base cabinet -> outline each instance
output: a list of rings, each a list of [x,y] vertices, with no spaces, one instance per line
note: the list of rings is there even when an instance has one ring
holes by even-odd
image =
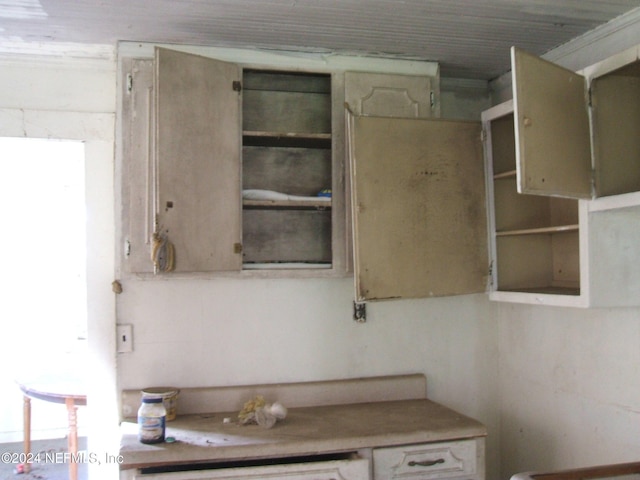
[[[369,480],[369,460],[361,458],[352,458],[352,459],[271,465],[249,466],[238,466],[227,468],[211,468],[203,470],[181,471],[154,473],[145,473],[137,470],[121,472],[121,480],[190,480],[255,479],[319,480]]]
[[[479,440],[468,440],[386,448],[377,448],[373,450],[373,476],[375,480],[416,479],[452,479],[456,478],[475,479],[484,479],[484,443]]]
[[[471,439],[400,446],[373,448],[364,449],[358,452],[307,457],[301,459],[293,458],[258,460],[249,459],[231,464],[179,465],[145,469],[123,470],[120,476],[120,480],[186,480],[257,479],[318,480],[395,480],[399,479],[420,480],[485,480],[485,440],[479,437]]]

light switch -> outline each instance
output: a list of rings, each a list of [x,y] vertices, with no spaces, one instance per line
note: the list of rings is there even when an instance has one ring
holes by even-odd
[[[117,332],[117,353],[129,353],[133,351],[133,344],[132,325],[128,324],[122,324],[116,326]]]

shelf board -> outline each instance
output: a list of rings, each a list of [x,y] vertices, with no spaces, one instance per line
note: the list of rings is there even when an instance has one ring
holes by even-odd
[[[496,232],[496,236],[500,237],[503,236],[530,235],[546,234],[561,233],[570,232],[579,230],[579,224],[572,224],[570,225],[566,225],[547,227],[524,229],[501,231]]]
[[[517,175],[517,170],[510,170],[512,171],[507,171],[499,173],[494,175],[494,180],[496,180],[508,178],[515,178]]]
[[[332,140],[331,133],[310,133],[288,132],[256,131],[243,131],[243,146],[258,146],[291,148],[295,147],[302,148],[315,148],[330,149]]]
[[[263,208],[272,209],[292,208],[301,209],[331,209],[332,203],[330,199],[329,201],[323,200],[249,200],[245,199],[243,202],[243,208]]]
[[[529,288],[509,289],[499,289],[498,292],[526,293],[541,294],[557,295],[580,296],[580,286],[571,287],[547,286],[545,287],[533,287]]]

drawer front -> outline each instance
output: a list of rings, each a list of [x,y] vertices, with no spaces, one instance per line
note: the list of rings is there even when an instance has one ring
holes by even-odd
[[[477,470],[477,449],[475,440],[467,440],[463,441],[449,442],[405,446],[399,447],[374,449],[373,454],[374,480],[401,479],[436,479],[451,478],[463,476],[473,476]]]
[[[298,480],[369,480],[369,459],[352,459],[350,460],[343,460],[263,466],[239,467],[180,472],[145,474],[137,473],[133,478],[137,480],[233,480],[239,479],[248,480],[275,479]],[[121,480],[126,477],[121,476]]]

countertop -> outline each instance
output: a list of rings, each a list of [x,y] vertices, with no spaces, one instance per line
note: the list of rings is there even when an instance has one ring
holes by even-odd
[[[140,443],[137,438],[137,426],[134,420],[122,422],[122,436],[120,453],[122,457],[121,470],[127,469],[179,464],[241,461],[251,459],[278,458],[355,451],[367,448],[445,441],[486,436],[486,428],[477,421],[427,399],[420,399],[295,408],[289,409],[287,417],[279,421],[270,430],[257,425],[238,425],[237,412],[181,415],[167,424],[166,436],[174,437],[176,442],[150,445]],[[231,418],[231,423],[224,423],[224,418]]]

